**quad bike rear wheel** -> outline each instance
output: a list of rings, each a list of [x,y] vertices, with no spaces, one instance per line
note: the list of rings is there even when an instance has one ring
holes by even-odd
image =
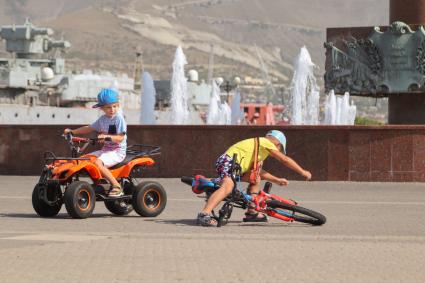
[[[91,216],[95,206],[96,198],[94,190],[90,184],[86,182],[82,181],[77,181],[70,184],[66,189],[64,195],[64,200],[66,209],[68,213],[72,218],[83,219]]]
[[[32,194],[32,204],[35,211],[39,216],[44,217],[52,217],[56,216],[59,212],[62,206],[62,193],[59,186],[47,185],[38,183],[35,187]]]
[[[134,209],[140,216],[147,217],[154,217],[160,214],[164,209],[166,205],[167,200],[167,196],[165,191],[163,187],[159,183],[155,182],[148,181],[146,182],[142,182],[135,186],[133,193],[132,202]]]

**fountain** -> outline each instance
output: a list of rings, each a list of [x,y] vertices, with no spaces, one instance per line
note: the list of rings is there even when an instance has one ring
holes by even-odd
[[[220,124],[225,125],[231,125],[232,123],[232,112],[231,108],[228,104],[227,102],[223,102],[225,103],[221,104],[221,117]]]
[[[207,120],[207,124],[218,124],[220,116],[220,111],[219,106],[221,103],[219,94],[220,92],[219,87],[214,79],[213,81],[212,79],[212,90],[210,102],[208,110]]]
[[[297,125],[315,125],[319,124],[319,88],[313,73],[314,64],[306,47],[304,45],[301,50],[294,63],[294,73],[290,88],[291,90],[291,102],[292,118],[291,123]]]
[[[294,73],[291,85],[291,102],[292,117],[291,124],[298,125],[316,125],[320,124],[319,120],[320,98],[320,93],[313,70],[315,66],[306,47],[304,46],[297,57],[294,64]],[[332,89],[326,99],[325,106],[325,117],[322,124],[331,125],[353,125],[356,113],[356,107],[349,104],[349,95],[347,92],[343,97],[337,96]]]
[[[173,67],[173,71],[171,83],[171,113],[169,123],[179,125],[184,124],[190,124],[190,115],[188,105],[187,83],[187,79],[185,76],[184,66],[188,63],[182,49],[179,45],[175,51],[175,56],[172,67]]]
[[[326,99],[325,106],[325,118],[322,124],[331,125],[353,125],[355,120],[356,110],[356,105],[350,105],[349,98],[349,93],[347,92],[342,96],[336,96],[334,91],[332,89]]]
[[[142,79],[143,85],[143,89],[141,92],[141,107],[140,120],[140,124],[150,125],[154,125],[156,123],[155,118],[154,110],[156,93],[153,80],[151,76],[148,72],[143,72]]]
[[[231,105],[231,124],[235,125],[239,125],[241,124],[243,119],[244,119],[244,113],[241,109],[240,105],[241,101],[241,97],[239,89],[237,89],[233,98]]]
[[[230,125],[232,122],[232,111],[229,105],[225,102],[221,104],[220,93],[220,87],[217,81],[213,79],[212,84],[212,89],[211,98],[208,111],[207,120],[207,124],[214,125]]]

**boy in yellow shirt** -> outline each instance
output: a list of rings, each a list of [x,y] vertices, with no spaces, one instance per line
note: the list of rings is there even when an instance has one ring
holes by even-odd
[[[277,177],[261,169],[261,163],[269,156],[271,156],[287,167],[303,176],[307,180],[311,180],[311,173],[305,170],[292,159],[286,155],[286,138],[283,133],[277,130],[272,130],[267,133],[265,137],[258,138],[259,143],[258,146],[258,173],[255,181],[250,180],[250,172],[254,165],[254,153],[256,150],[256,145],[255,138],[247,139],[239,142],[233,145],[223,154],[219,157],[216,163],[216,170],[221,181],[221,185],[219,189],[212,194],[208,200],[203,210],[198,214],[197,219],[198,225],[207,226],[214,226],[218,223],[211,215],[212,210],[228,195],[232,192],[233,186],[233,182],[231,178],[230,165],[234,154],[238,154],[236,162],[241,166],[242,181],[249,182],[248,193],[257,195],[260,190],[260,180],[266,180],[279,185],[287,185],[288,181],[284,178]],[[248,209],[246,216],[243,220],[245,222],[267,222],[267,217],[263,214],[259,214],[253,209]]]

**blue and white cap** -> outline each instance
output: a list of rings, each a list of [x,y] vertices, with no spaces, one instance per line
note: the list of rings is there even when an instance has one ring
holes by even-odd
[[[276,130],[272,130],[268,132],[267,131],[266,137],[269,136],[276,138],[280,143],[282,146],[282,151],[285,155],[286,153],[286,138],[284,134],[280,131]]]
[[[92,107],[95,108],[101,107],[108,104],[111,104],[119,102],[119,95],[117,91],[111,88],[105,88],[100,91],[97,97],[98,99],[98,103]]]

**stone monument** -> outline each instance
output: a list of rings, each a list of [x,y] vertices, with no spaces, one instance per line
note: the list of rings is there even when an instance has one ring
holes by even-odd
[[[326,58],[325,87],[328,92],[332,89],[340,95],[347,91],[352,95],[374,97],[388,97],[389,101],[388,111],[389,113],[388,124],[425,124],[425,28],[421,25],[425,23],[425,0],[390,0],[390,25],[385,27],[332,28],[327,29]]]

